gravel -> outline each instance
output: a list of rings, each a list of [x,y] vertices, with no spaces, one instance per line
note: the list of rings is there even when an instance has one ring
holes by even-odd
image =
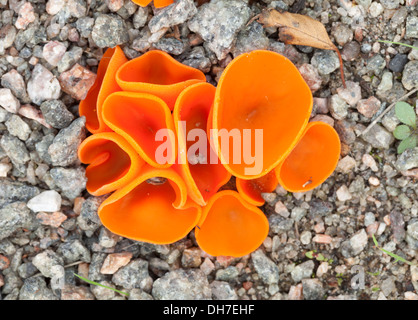
[[[418,46],[416,1],[383,0],[333,1],[274,1],[212,0],[202,5],[192,0],[179,0],[167,8],[139,7],[128,0],[90,1],[79,0],[17,1],[0,1],[1,18],[0,38],[0,299],[69,300],[95,299],[100,300],[204,299],[227,300],[379,300],[418,300],[418,268],[394,259],[374,246],[370,236],[375,236],[381,248],[416,264],[418,248],[418,149],[414,148],[397,155],[398,140],[394,139],[393,132],[400,123],[393,109],[366,134],[359,136],[387,107],[418,86],[418,51],[402,45],[383,43],[377,40],[388,40]],[[209,256],[198,247],[193,232],[176,243],[168,245],[153,245],[115,235],[103,226],[96,211],[107,196],[93,197],[86,190],[85,166],[77,160],[77,149],[86,136],[85,119],[78,114],[79,101],[86,95],[96,77],[98,64],[106,48],[120,45],[128,58],[132,59],[152,49],[164,50],[179,61],[204,72],[211,84],[216,85],[225,67],[239,54],[257,49],[271,50],[285,56],[294,63],[312,91],[314,99],[311,121],[324,121],[335,127],[341,141],[341,156],[336,170],[322,185],[307,193],[290,193],[280,187],[262,196],[267,202],[261,209],[268,218],[270,228],[268,238],[254,252],[241,258]],[[263,27],[254,17],[266,8],[297,12],[323,22],[330,37],[341,53],[347,87],[343,88],[337,52],[304,46],[286,45],[279,40],[277,27]],[[364,290],[354,290],[350,282],[355,274],[354,267],[367,271]],[[102,287],[88,284],[75,277],[73,272],[107,286],[130,293],[128,297]],[[413,106],[417,104],[415,93],[404,100]]]

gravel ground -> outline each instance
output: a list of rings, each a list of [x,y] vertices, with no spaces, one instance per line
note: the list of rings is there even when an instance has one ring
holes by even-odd
[[[398,155],[392,133],[398,122],[392,111],[365,136],[357,137],[384,109],[418,86],[418,51],[403,46],[382,44],[376,40],[390,40],[418,46],[418,9],[416,0],[287,0],[271,1],[213,0],[200,6],[189,0],[180,0],[166,9],[140,8],[128,0],[32,0],[28,1],[0,0],[0,300],[33,299],[92,299],[107,300],[128,298],[110,290],[88,284],[74,277],[73,272],[131,294],[129,299],[279,299],[375,299],[418,300],[418,267],[399,262],[375,247],[370,237],[373,233],[381,247],[411,262],[418,263],[418,172],[418,147]],[[242,258],[210,257],[199,249],[192,234],[173,245],[155,245],[131,241],[112,234],[102,226],[96,210],[104,198],[91,197],[85,190],[85,168],[77,159],[77,147],[86,136],[85,119],[78,116],[78,101],[83,98],[94,79],[98,64],[105,48],[119,44],[130,59],[154,48],[168,52],[180,61],[205,72],[209,82],[215,84],[226,65],[239,54],[256,49],[268,49],[283,54],[295,63],[310,86],[315,98],[313,117],[334,124],[343,144],[342,155],[336,171],[326,182],[311,192],[291,194],[279,187],[272,194],[265,194],[266,203],[262,208],[271,223],[269,236],[258,250]],[[332,40],[342,52],[347,88],[343,90],[339,70],[339,61],[335,52],[284,44],[278,41],[276,28],[264,28],[255,21],[247,26],[248,21],[266,7],[309,15],[324,24]],[[407,101],[415,107],[417,101],[415,93]],[[82,80],[73,84],[74,75]]]

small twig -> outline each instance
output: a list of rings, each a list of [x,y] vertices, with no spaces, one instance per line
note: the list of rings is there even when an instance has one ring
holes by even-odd
[[[384,115],[388,113],[396,104],[397,103],[404,100],[413,94],[418,91],[418,88],[416,88],[403,96],[393,103],[387,108],[386,108],[384,112],[377,117],[364,131],[357,136],[360,136],[366,134],[374,125],[382,119]]]

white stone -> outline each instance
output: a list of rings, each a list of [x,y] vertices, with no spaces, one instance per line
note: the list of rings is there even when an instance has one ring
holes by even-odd
[[[0,106],[2,107],[9,112],[13,113],[17,113],[18,110],[20,106],[20,102],[19,101],[12,93],[10,89],[6,88],[2,88],[1,90],[0,88]]]
[[[35,212],[41,212],[39,211],[48,212],[55,212],[60,210],[61,206],[61,197],[59,193],[53,190],[49,190],[43,192],[28,201],[27,206],[28,208]]]
[[[59,82],[50,71],[40,64],[38,63],[34,68],[31,79],[29,81],[27,87],[28,93],[30,98],[35,104],[40,105],[43,101],[48,100],[58,99],[60,95],[61,89]]]
[[[348,189],[346,185],[344,185],[340,187],[336,192],[337,197],[339,201],[346,201],[351,199],[352,197],[352,196]]]
[[[56,67],[64,55],[66,51],[66,47],[63,43],[56,41],[50,41],[44,46],[43,51],[43,57],[49,64]]]
[[[290,214],[287,208],[283,203],[284,202],[278,201],[275,206],[275,212],[280,215],[286,218],[289,217]]]
[[[326,274],[329,268],[329,266],[328,262],[322,262],[317,269],[316,275],[318,276],[316,277],[321,277],[325,274]]]
[[[374,18],[378,17],[379,15],[383,13],[384,9],[382,5],[380,3],[376,2],[372,2],[372,3],[369,8],[370,15]]]
[[[369,154],[364,154],[362,157],[362,162],[374,172],[377,172],[378,170],[378,168],[376,162],[373,157]]]
[[[356,165],[356,163],[355,159],[347,155],[347,156],[342,159],[339,161],[337,166],[336,169],[337,172],[348,173],[354,169]]]
[[[65,0],[49,0],[46,6],[46,12],[47,10],[48,14],[53,15],[57,14],[65,5],[67,1]]]
[[[12,169],[12,165],[9,163],[0,163],[0,177],[7,177],[7,173]]]

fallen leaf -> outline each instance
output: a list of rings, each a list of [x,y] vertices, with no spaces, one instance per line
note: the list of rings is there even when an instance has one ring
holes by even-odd
[[[258,21],[266,27],[279,27],[279,39],[286,44],[309,46],[321,49],[330,50],[337,52],[340,62],[340,68],[341,76],[344,87],[346,88],[343,70],[343,65],[341,55],[337,47],[332,43],[324,26],[322,23],[307,16],[294,13],[284,12],[282,13],[276,10],[265,10],[252,20],[258,19]]]

